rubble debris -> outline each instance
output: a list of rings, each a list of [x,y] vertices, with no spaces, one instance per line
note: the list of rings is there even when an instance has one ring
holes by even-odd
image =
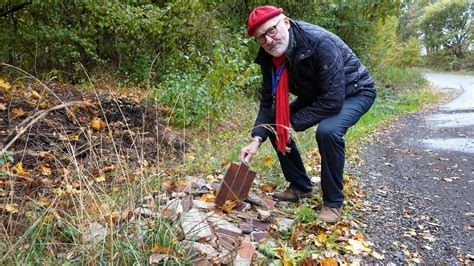
[[[182,213],[180,221],[181,221],[181,225],[186,240],[211,240],[214,236],[213,232],[212,232],[210,227],[207,222],[206,215],[198,209],[191,209],[187,212]]]

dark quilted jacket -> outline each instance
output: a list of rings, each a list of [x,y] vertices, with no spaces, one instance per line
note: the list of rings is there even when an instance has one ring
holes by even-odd
[[[291,26],[296,44],[295,49],[289,61],[288,68],[290,92],[298,97],[290,105],[290,118],[293,128],[297,131],[302,131],[319,123],[322,119],[337,114],[341,109],[345,98],[349,97],[358,93],[362,93],[375,97],[374,83],[367,70],[350,48],[337,36],[321,27],[300,21],[291,21]],[[260,125],[267,124],[274,124],[275,114],[271,89],[271,71],[272,57],[261,48],[255,62],[260,65],[263,76],[263,82],[261,90],[261,99],[260,108],[251,136],[260,136],[265,140],[271,132]]]

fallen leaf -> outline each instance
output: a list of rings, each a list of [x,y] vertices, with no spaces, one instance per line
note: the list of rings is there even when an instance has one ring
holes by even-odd
[[[41,96],[37,91],[33,90],[32,89],[31,94],[32,98],[37,99],[37,100],[42,98]]]
[[[13,108],[12,111],[11,111],[15,118],[16,117],[22,117],[27,115],[27,113],[23,110],[21,109],[23,108]]]
[[[38,168],[42,175],[46,176],[50,176],[52,173],[52,169],[49,167],[45,165],[42,164],[38,166]]]
[[[290,244],[291,242],[293,246],[298,247],[297,236],[298,235],[297,232],[298,229],[297,226],[294,226],[291,232]]]
[[[318,240],[319,242],[324,244],[325,243],[327,242],[327,235],[323,232],[322,231],[318,237]]]
[[[421,259],[417,258],[412,258],[412,261],[418,264],[420,264],[421,263]]]
[[[38,204],[39,204],[44,207],[47,207],[51,205],[52,203],[52,202],[49,198],[43,197],[38,200]]]
[[[0,111],[3,111],[7,109],[6,105],[2,103],[0,103]]]
[[[25,85],[22,81],[18,81],[16,84],[16,87],[19,88],[24,88],[25,86]]]
[[[5,80],[0,78],[0,88],[4,88],[6,90],[10,90],[12,86],[11,85],[8,81]]]
[[[375,251],[373,251],[370,253],[370,257],[371,256],[379,260],[384,260],[384,255],[382,255],[379,253]]]
[[[128,221],[133,215],[133,213],[134,212],[126,210],[128,211],[114,212],[104,215],[104,217],[107,222],[108,223],[112,222],[112,223],[116,224],[123,221]]]
[[[167,180],[163,182],[162,181],[161,186],[165,191],[170,192],[174,192],[174,191],[176,188],[177,187],[175,182],[172,180]]]
[[[226,201],[223,206],[219,207],[219,209],[220,209],[226,213],[230,213],[237,205],[238,201],[226,200]]]
[[[352,239],[350,239],[348,240],[349,246],[346,247],[351,250],[353,254],[358,255],[359,255],[363,252],[370,252],[371,250],[366,245],[363,241]]]
[[[201,200],[207,202],[214,202],[216,197],[217,196],[208,193],[206,194],[205,194],[201,196]]]
[[[8,212],[12,214],[17,213],[19,212],[18,207],[18,205],[13,203],[13,204],[8,203],[4,205],[0,205],[0,208],[2,208],[6,210]]]
[[[69,135],[68,138],[68,140],[77,141],[80,139],[79,135]]]
[[[338,266],[338,263],[336,259],[334,258],[324,258],[326,259],[321,259],[319,262],[320,265],[323,266]]]
[[[163,254],[157,253],[153,253],[149,258],[149,264],[157,264],[165,262],[163,261],[168,261],[170,257],[171,256]]]
[[[277,187],[276,185],[266,184],[261,186],[260,185],[260,189],[265,192],[269,193],[273,192],[276,188]]]
[[[22,162],[18,162],[12,169],[13,172],[19,175],[23,175],[26,174],[26,173],[23,168]]]
[[[104,175],[101,175],[95,178],[96,182],[101,183],[101,182],[105,182],[106,180],[106,179]]]
[[[95,118],[91,121],[91,127],[96,130],[98,131],[102,130],[105,126],[105,124],[102,120],[102,119],[97,117]]]
[[[157,253],[164,254],[170,254],[171,249],[168,247],[162,247],[159,245],[154,246],[151,250],[154,253],[159,252]]]
[[[273,160],[270,156],[266,155],[262,158],[262,159],[265,166],[269,167],[273,164]]]

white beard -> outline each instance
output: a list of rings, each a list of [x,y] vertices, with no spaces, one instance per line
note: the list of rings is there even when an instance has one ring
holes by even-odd
[[[268,50],[265,49],[267,52],[268,53],[274,57],[279,57],[284,54],[287,49],[289,44],[289,40],[280,40],[280,42],[275,45],[270,51],[270,49]]]

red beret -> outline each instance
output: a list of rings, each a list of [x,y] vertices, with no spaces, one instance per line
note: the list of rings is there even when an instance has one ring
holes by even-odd
[[[273,17],[283,13],[283,9],[274,7],[275,6],[262,6],[255,8],[250,14],[248,19],[248,23],[247,34],[250,36],[252,36],[257,27],[261,25]]]

